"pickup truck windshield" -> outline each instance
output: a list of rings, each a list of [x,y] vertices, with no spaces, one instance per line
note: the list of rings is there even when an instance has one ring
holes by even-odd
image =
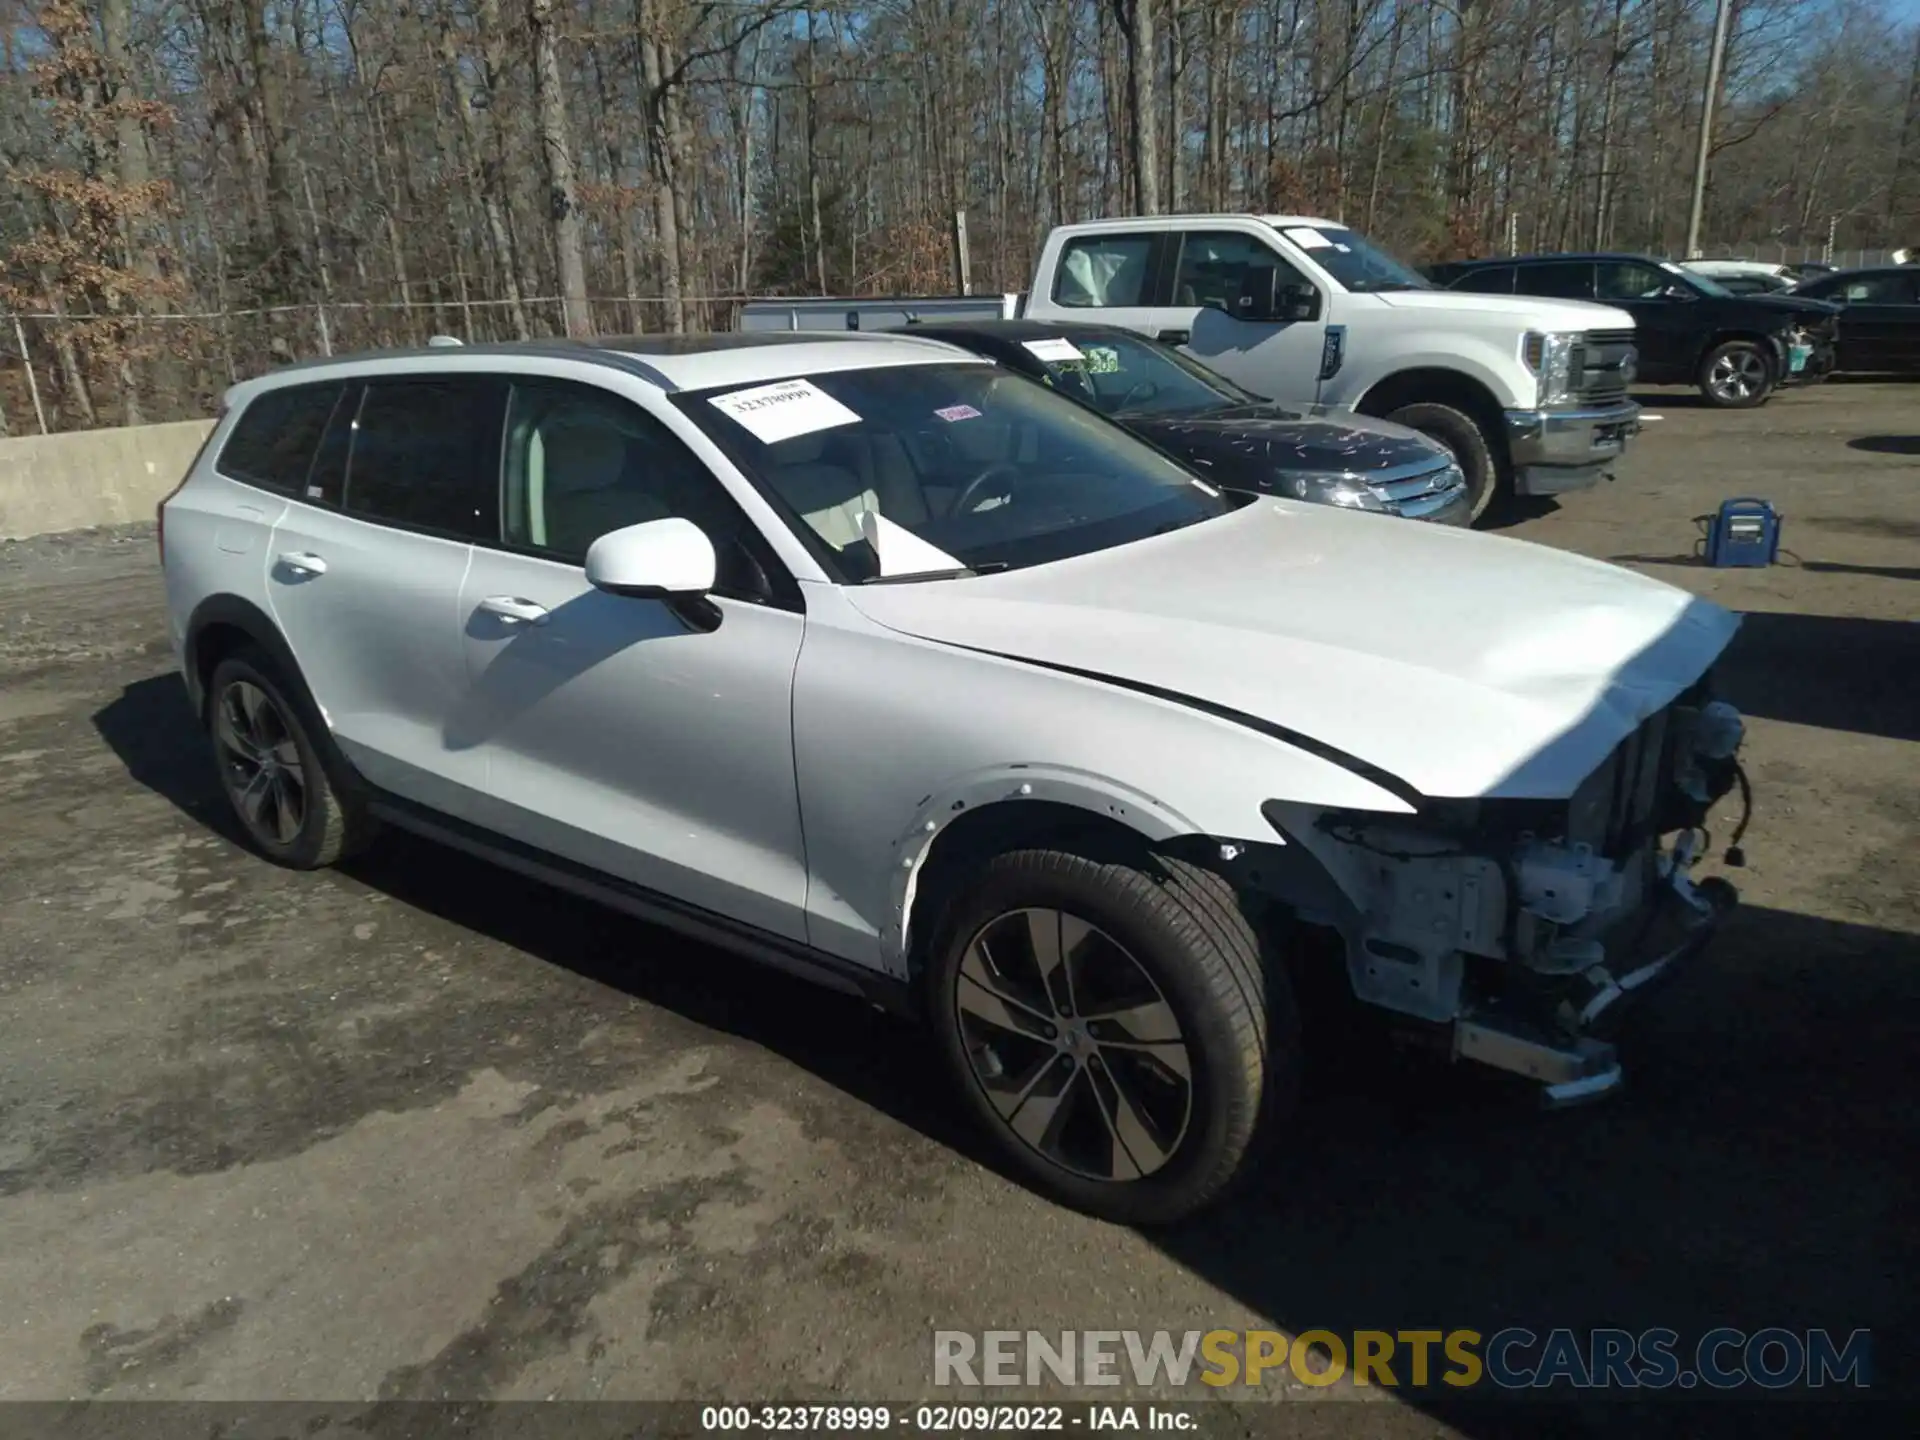
[[[1028,348],[1043,365],[1051,386],[1110,415],[1195,415],[1264,402],[1259,398],[1170,348],[1120,334],[1101,333],[1094,339],[1075,337],[1031,343]],[[1077,352],[1077,358],[1053,358],[1070,352]]]
[[[773,382],[674,395],[674,402],[730,456],[835,577],[844,583],[955,576],[1035,565],[1120,545],[1226,514],[1239,505],[1128,433],[1031,379],[988,365],[944,362],[825,372]]]
[[[1353,231],[1339,227],[1305,226],[1280,226],[1279,232],[1298,246],[1349,291],[1362,293],[1396,290],[1437,288],[1427,278]]]

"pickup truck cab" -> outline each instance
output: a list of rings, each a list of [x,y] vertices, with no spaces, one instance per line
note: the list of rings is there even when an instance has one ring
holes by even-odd
[[[1314,217],[1215,214],[1114,219],[1055,228],[1042,252],[1024,313],[1030,318],[1113,323],[1182,347],[1230,379],[1273,400],[1388,418],[1429,434],[1452,450],[1467,475],[1477,517],[1501,495],[1547,495],[1591,486],[1611,471],[1638,427],[1638,409],[1627,396],[1635,365],[1634,322],[1624,311],[1573,301],[1446,292],[1339,222]]]

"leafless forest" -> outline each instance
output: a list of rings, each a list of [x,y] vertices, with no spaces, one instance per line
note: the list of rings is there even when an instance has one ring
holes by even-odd
[[[1336,214],[1417,260],[1502,250],[1601,246],[1674,253],[1684,242],[1714,0],[911,0],[803,5],[781,0],[0,0],[0,424],[15,433],[206,413],[221,386],[285,357],[417,340],[728,326],[733,297],[770,293],[947,291],[953,287],[953,214],[965,211],[975,289],[1021,290],[1046,227],[1099,214],[1251,208]],[[1805,254],[1920,241],[1920,28],[1875,0],[1733,0],[1704,231],[1710,250]]]

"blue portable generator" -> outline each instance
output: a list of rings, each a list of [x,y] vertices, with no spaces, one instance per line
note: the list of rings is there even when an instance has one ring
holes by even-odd
[[[1759,498],[1741,497],[1724,501],[1709,523],[1706,539],[1706,561],[1716,567],[1765,567],[1774,563],[1779,549],[1781,516],[1769,502]]]

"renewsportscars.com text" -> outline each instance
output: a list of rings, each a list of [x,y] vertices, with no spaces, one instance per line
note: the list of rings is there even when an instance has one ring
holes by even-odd
[[[932,1380],[936,1386],[1016,1386],[1257,1387],[1290,1379],[1312,1387],[1340,1383],[1398,1389],[1595,1390],[1870,1389],[1871,1334],[1867,1331],[1716,1328],[1689,1340],[1673,1329],[1532,1329],[1512,1327],[1486,1334],[1472,1329],[1305,1331],[1291,1337],[1278,1331],[935,1331]]]

